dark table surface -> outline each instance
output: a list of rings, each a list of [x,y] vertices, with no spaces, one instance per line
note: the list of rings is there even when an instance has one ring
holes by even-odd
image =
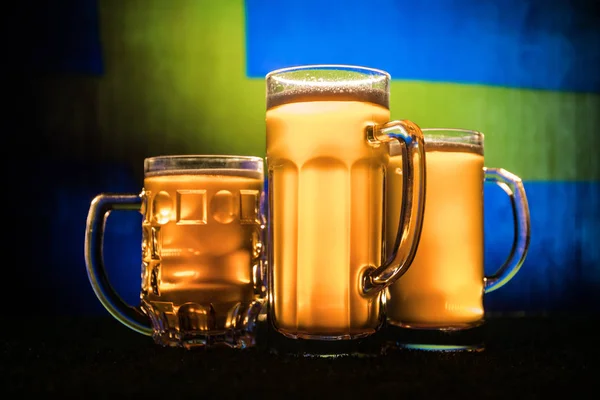
[[[154,344],[151,338],[139,335],[108,316],[83,318],[66,317],[46,318],[5,318],[3,323],[0,373],[3,390],[16,394],[51,392],[99,397],[107,397],[119,394],[143,394],[155,397],[237,398],[244,396],[251,398],[322,398],[326,397],[353,398],[381,395],[392,398],[544,398],[548,395],[569,394],[569,398],[597,398],[587,390],[600,387],[598,317],[574,316],[523,318],[489,318],[486,325],[486,349],[479,353],[448,353],[409,351],[395,351],[374,357],[308,358],[276,355],[259,348],[245,350],[164,348]]]

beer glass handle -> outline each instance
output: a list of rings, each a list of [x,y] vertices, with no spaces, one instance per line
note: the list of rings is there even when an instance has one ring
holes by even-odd
[[[495,168],[484,168],[485,181],[494,182],[503,189],[510,199],[513,213],[514,233],[514,241],[509,256],[501,267],[492,275],[484,277],[484,289],[485,293],[491,292],[501,287],[511,280],[521,267],[525,259],[528,249],[530,241],[530,217],[528,203],[524,187],[521,179],[517,176],[503,169]]]
[[[259,217],[260,229],[258,245],[255,250],[257,252],[256,257],[256,262],[253,266],[253,277],[255,290],[255,294],[261,299],[266,299],[267,295],[268,281],[268,266],[266,245],[268,238],[268,184],[268,180],[265,180],[262,193],[260,197],[259,206]]]
[[[402,204],[396,237],[391,255],[384,264],[376,268],[367,269],[363,275],[362,284],[363,293],[367,294],[380,291],[393,283],[406,272],[415,256],[420,237],[422,227],[425,202],[425,183],[426,179],[424,139],[421,129],[414,123],[407,120],[401,121],[392,121],[380,126],[371,126],[367,128],[367,138],[370,144],[375,147],[391,140],[396,140],[400,143],[402,150]]]
[[[153,331],[149,317],[138,308],[133,307],[124,302],[111,285],[107,276],[103,258],[103,245],[105,222],[112,210],[129,210],[140,211],[142,202],[139,195],[129,194],[100,194],[93,199],[88,213],[85,236],[85,259],[88,277],[95,294],[106,309],[119,321],[136,332],[152,337]]]

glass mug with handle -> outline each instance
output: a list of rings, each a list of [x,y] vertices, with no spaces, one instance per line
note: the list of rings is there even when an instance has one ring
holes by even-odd
[[[303,343],[290,350],[315,355],[351,351],[352,346],[336,346],[331,342],[349,342],[374,334],[385,320],[381,302],[381,292],[408,269],[417,246],[422,219],[425,181],[423,136],[418,126],[410,121],[390,121],[389,100],[390,75],[383,71],[361,67],[337,65],[310,65],[276,70],[266,76],[267,96],[266,127],[269,202],[268,241],[269,300],[268,319],[277,336],[296,340],[286,344]],[[402,214],[390,223],[395,233],[389,257],[385,258],[383,233],[386,168],[389,158],[387,141],[400,141],[404,156],[403,175],[392,177],[403,181]],[[323,346],[312,346],[319,342],[328,342]]]
[[[527,198],[521,179],[506,170],[484,167],[484,135],[480,132],[458,129],[423,129],[425,139],[427,178],[427,205],[418,249],[410,270],[389,288],[386,309],[393,344],[405,348],[431,350],[483,350],[484,346],[481,328],[484,321],[483,295],[504,286],[518,272],[525,259],[530,239],[530,220]],[[483,189],[484,181],[494,182],[500,186],[511,199],[515,232],[514,243],[507,261],[492,275],[484,276],[484,206]],[[390,179],[387,220],[393,222],[400,212],[402,190],[400,180]],[[402,163],[402,156],[397,145],[391,142],[390,149],[392,156],[388,169],[392,175]],[[394,240],[394,232],[388,227],[386,235],[389,244]]]
[[[128,327],[142,334],[151,336],[159,345],[190,348],[223,345],[235,348],[252,347],[255,343],[255,324],[264,296],[261,278],[262,233],[265,223],[261,207],[264,177],[264,160],[258,157],[221,155],[175,155],[146,158],[144,164],[144,185],[140,194],[100,194],[91,203],[87,221],[85,241],[85,257],[88,275],[92,287],[99,300],[114,317]],[[125,303],[114,290],[107,276],[103,258],[104,226],[112,210],[128,210],[142,213],[142,264],[141,305],[134,307]]]

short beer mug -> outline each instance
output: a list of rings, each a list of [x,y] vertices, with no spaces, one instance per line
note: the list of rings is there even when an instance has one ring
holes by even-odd
[[[140,194],[100,194],[92,201],[88,216],[85,241],[85,257],[89,279],[95,294],[108,311],[118,320],[135,331],[153,337],[157,344],[189,348],[203,346],[224,345],[235,348],[245,348],[255,345],[255,323],[263,299],[261,276],[262,233],[264,225],[261,203],[263,184],[263,159],[257,157],[193,155],[149,157],[144,164],[144,185]],[[130,210],[142,213],[142,263],[141,304],[135,307],[125,304],[112,287],[107,277],[102,255],[105,222],[112,210]]]
[[[523,184],[517,176],[505,170],[484,167],[484,136],[479,132],[457,129],[423,129],[425,140],[427,176],[426,189],[426,204],[421,235],[416,255],[409,271],[389,288],[389,297],[386,303],[388,321],[393,342],[402,348],[455,351],[459,350],[476,351],[484,348],[482,330],[484,319],[483,295],[503,286],[518,272],[525,258],[529,244],[530,224],[528,204]],[[506,221],[514,224],[516,233],[512,250],[507,260],[493,275],[484,276],[484,206],[483,189],[484,181],[495,182],[509,195],[513,209],[512,221],[509,215]],[[387,243],[393,243],[395,233],[390,224],[398,218],[402,201],[401,180],[389,179]],[[397,173],[403,161],[398,147],[393,142],[390,146],[392,157],[388,168],[389,174]]]

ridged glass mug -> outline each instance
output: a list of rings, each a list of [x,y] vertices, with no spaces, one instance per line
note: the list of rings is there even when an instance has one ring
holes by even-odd
[[[261,209],[264,177],[262,158],[240,156],[174,155],[148,158],[144,164],[144,185],[140,194],[100,194],[92,201],[88,216],[85,241],[85,257],[89,279],[95,294],[108,311],[118,320],[135,331],[153,337],[156,343],[167,346],[191,347],[221,345],[237,348],[252,347],[255,343],[255,324],[265,293],[261,277],[262,269],[260,264],[263,242],[264,216]],[[108,279],[102,255],[103,249],[104,225],[112,210],[128,210],[142,213],[142,279],[139,306],[130,306],[119,297]]]

